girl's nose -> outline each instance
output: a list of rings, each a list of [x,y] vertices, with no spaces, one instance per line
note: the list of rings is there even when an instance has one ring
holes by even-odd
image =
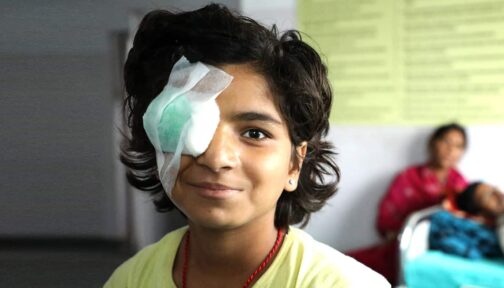
[[[196,163],[206,167],[215,172],[221,172],[235,168],[239,162],[239,150],[237,141],[231,128],[227,128],[220,124],[219,125],[206,151],[201,155],[196,158]]]

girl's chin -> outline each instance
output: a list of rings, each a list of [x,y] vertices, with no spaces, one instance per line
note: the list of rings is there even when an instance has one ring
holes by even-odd
[[[222,215],[193,215],[189,219],[190,226],[197,226],[207,228],[207,229],[226,230],[234,228],[236,225],[235,221],[231,221]]]

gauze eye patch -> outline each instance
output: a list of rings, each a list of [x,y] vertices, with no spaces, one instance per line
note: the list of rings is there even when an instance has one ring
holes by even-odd
[[[161,182],[169,197],[177,176],[180,164],[180,158],[183,153],[195,157],[202,154],[208,147],[212,139],[220,119],[219,109],[215,99],[231,82],[233,77],[220,69],[200,62],[190,63],[184,56],[174,64],[167,84],[162,91],[149,105],[143,117],[143,125],[149,139],[155,148],[157,164]]]

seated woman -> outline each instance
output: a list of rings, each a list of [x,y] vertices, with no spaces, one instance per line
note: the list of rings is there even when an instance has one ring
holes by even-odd
[[[504,239],[504,194],[496,188],[490,185],[479,182],[474,182],[467,187],[464,191],[445,201],[444,206],[446,210],[439,212],[432,216],[429,237],[429,248],[436,250],[440,250],[447,253],[469,258],[473,259],[495,257],[502,256],[502,252]],[[501,246],[499,249],[499,241]]]
[[[429,139],[428,146],[429,158],[426,163],[409,167],[396,176],[380,203],[377,221],[377,226],[379,233],[389,239],[394,238],[402,227],[407,217],[412,213],[425,208],[439,204],[443,201],[448,194],[461,191],[467,186],[467,182],[463,176],[457,171],[456,166],[463,154],[467,146],[467,136],[464,128],[457,124],[448,124],[437,128]]]
[[[251,19],[233,13],[223,6],[212,4],[196,11],[177,13],[166,11],[153,11],[144,17],[136,34],[124,68],[127,97],[125,103],[131,136],[122,153],[122,160],[129,169],[128,178],[133,186],[153,194],[156,207],[162,211],[177,209],[187,217],[188,226],[169,233],[158,242],[142,250],[118,268],[104,287],[375,287],[391,287],[384,278],[353,259],[313,239],[310,235],[289,225],[308,223],[311,213],[318,211],[335,192],[340,170],[333,161],[334,152],[331,144],[323,139],[328,134],[332,97],[326,69],[318,53],[301,39],[298,31],[289,31],[279,37],[275,28],[269,30]]]
[[[396,238],[407,217],[414,212],[441,203],[450,192],[463,190],[467,184],[465,178],[457,171],[456,166],[463,154],[467,146],[467,136],[464,128],[457,124],[453,123],[438,127],[431,136],[428,142],[429,159],[426,163],[409,167],[398,174],[392,182],[379,205],[377,220],[377,229],[384,238],[385,242],[376,246],[346,253],[383,275],[393,284],[397,281],[398,244]]]

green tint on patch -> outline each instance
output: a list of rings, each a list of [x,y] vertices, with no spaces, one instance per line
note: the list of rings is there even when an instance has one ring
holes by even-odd
[[[189,101],[185,96],[181,96],[174,99],[172,103],[166,107],[162,114],[158,127],[159,138],[162,151],[169,152],[175,152],[180,139],[183,127],[188,122],[191,117],[192,109]]]

